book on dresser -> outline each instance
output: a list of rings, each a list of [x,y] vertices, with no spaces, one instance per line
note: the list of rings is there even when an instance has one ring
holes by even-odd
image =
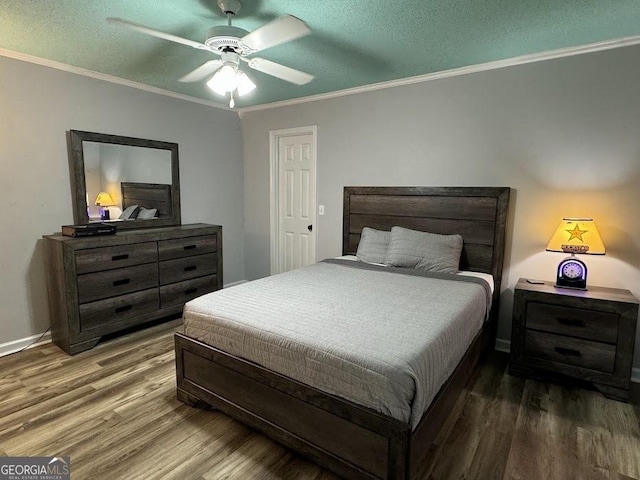
[[[53,342],[70,355],[93,348],[103,336],[155,320],[174,317],[181,314],[185,302],[223,287],[222,253],[222,226],[206,224],[192,224],[178,226],[126,231],[107,236],[73,237],[57,234],[44,236],[45,265]]]

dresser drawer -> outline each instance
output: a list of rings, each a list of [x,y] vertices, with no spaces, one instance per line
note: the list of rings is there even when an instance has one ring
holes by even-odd
[[[166,308],[175,305],[183,304],[188,301],[217,289],[218,285],[217,278],[214,274],[210,276],[202,277],[166,285],[160,287],[160,302],[161,308]]]
[[[572,308],[536,302],[528,302],[526,316],[526,328],[562,334],[576,337],[614,344],[617,342],[619,315],[612,313],[583,309]]]
[[[84,304],[79,306],[80,328],[82,332],[96,328],[104,328],[111,324],[116,324],[128,319],[138,316],[155,312],[158,308],[159,303],[158,290],[157,288],[147,290],[123,295],[94,302]]]
[[[527,330],[524,343],[524,355],[528,357],[571,365],[606,372],[613,372],[615,362],[616,346],[608,344],[547,333]]]
[[[214,235],[207,236],[200,236],[169,240],[158,241],[158,246],[159,258],[161,261],[216,252],[217,246],[217,237]]]
[[[216,254],[208,254],[175,259],[160,262],[159,266],[160,276],[160,284],[164,285],[189,279],[199,277],[216,274],[217,268],[217,258]]]
[[[76,274],[82,274],[101,271],[146,263],[158,262],[157,242],[144,242],[140,243],[87,249],[75,251]]]
[[[142,290],[158,286],[158,271],[157,264],[147,264],[104,271],[91,273],[78,276],[78,300],[80,304]]]

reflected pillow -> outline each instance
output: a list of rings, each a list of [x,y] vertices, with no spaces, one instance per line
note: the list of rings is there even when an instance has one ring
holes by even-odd
[[[378,230],[368,227],[364,227],[362,230],[361,235],[356,254],[359,260],[363,262],[370,263],[384,264],[387,256],[388,247],[390,242],[391,232]]]
[[[154,209],[147,209],[143,207],[141,207],[139,212],[136,218],[139,219],[150,219],[155,218],[157,213],[157,209],[153,208]]]
[[[412,230],[401,227],[394,226],[391,230],[389,247],[385,263],[394,266],[420,269],[428,271],[446,273],[458,273],[461,252],[463,245],[463,239],[461,235],[443,235]]]
[[[128,207],[120,214],[119,219],[124,220],[135,219],[140,209],[139,205],[132,205]]]

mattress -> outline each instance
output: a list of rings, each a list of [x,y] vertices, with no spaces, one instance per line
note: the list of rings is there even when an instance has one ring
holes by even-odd
[[[328,393],[341,397],[410,424],[414,428],[445,381],[452,373],[481,327],[490,309],[491,289],[485,280],[476,277],[431,273],[392,267],[383,267],[347,260],[326,260],[313,265],[239,285],[205,295],[187,303],[184,309],[184,331],[186,335]]]

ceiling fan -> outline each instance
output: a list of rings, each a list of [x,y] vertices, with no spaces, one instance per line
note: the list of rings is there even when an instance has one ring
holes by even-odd
[[[194,41],[153,29],[143,25],[120,18],[108,17],[107,22],[129,28],[145,34],[202,50],[206,50],[218,55],[219,59],[210,60],[178,80],[182,82],[197,82],[210,77],[206,85],[219,95],[230,96],[230,109],[235,106],[234,96],[243,96],[256,88],[255,84],[244,71],[240,70],[240,61],[245,62],[250,68],[297,85],[308,84],[314,77],[309,74],[263,58],[249,57],[255,53],[302,37],[312,33],[307,24],[295,16],[285,15],[277,18],[251,32],[231,25],[232,19],[241,9],[241,0],[217,0],[217,5],[227,17],[227,25],[213,26],[207,32],[204,43]]]

